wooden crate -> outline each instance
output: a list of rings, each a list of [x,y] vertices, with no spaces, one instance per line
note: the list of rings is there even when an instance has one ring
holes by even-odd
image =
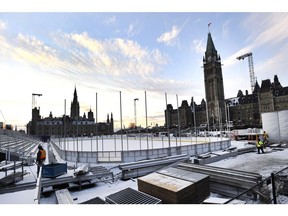
[[[175,168],[167,168],[169,169],[164,169],[139,178],[138,179],[138,190],[143,192],[149,194],[162,200],[162,203],[171,204],[187,204],[189,203],[194,204],[200,203],[204,200],[210,195],[209,176],[203,174],[195,173],[188,171]]]

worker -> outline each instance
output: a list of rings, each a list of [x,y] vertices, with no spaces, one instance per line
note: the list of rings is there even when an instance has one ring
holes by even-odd
[[[46,157],[46,152],[40,144],[38,147],[37,158],[36,157],[37,168],[37,178],[38,178],[40,170],[40,167],[42,167],[45,161]]]
[[[260,154],[260,149],[263,154],[265,153],[263,149],[264,142],[260,139],[258,140],[257,138],[256,142],[256,146],[258,151],[258,154]]]
[[[269,145],[269,141],[268,140],[269,136],[265,130],[263,133],[263,139],[265,149],[267,145],[268,147]]]

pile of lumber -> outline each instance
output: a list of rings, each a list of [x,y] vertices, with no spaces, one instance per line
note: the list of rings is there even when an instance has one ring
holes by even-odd
[[[177,155],[160,158],[144,160],[140,161],[125,163],[119,165],[118,167],[122,172],[122,179],[124,180],[128,180],[128,179],[140,177],[156,171],[177,162],[184,161],[188,160],[189,156],[185,154],[181,155]]]
[[[199,165],[191,163],[179,163],[176,168],[182,169],[193,172],[209,175],[210,179],[210,191],[226,196],[234,197],[238,195],[244,191],[251,188],[257,184],[262,181],[262,177],[260,174],[256,173],[230,169],[211,166],[205,165]]]
[[[162,200],[162,203],[167,204],[195,204],[203,202],[210,195],[209,176],[176,168],[170,167],[142,177],[138,179],[138,190],[158,198]]]

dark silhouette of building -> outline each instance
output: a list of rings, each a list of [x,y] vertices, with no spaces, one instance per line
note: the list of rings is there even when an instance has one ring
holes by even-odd
[[[95,122],[94,115],[90,108],[90,110],[88,113],[88,118],[85,113],[81,116],[79,115],[80,111],[80,106],[78,100],[77,91],[75,86],[73,100],[71,103],[71,111],[70,116],[66,115],[59,117],[53,117],[52,112],[50,112],[49,116],[44,118],[40,117],[40,107],[38,108],[36,107],[32,109],[32,119],[27,125],[27,133],[33,135],[41,137],[46,137],[54,136],[61,137],[82,136],[105,135],[109,135],[114,133],[114,124],[113,115],[112,112],[110,118],[108,113],[106,122]]]
[[[288,87],[283,87],[280,83],[277,75],[274,75],[274,82],[271,83],[270,79],[262,80],[261,87],[259,85],[257,81],[256,82],[255,87],[252,94],[248,94],[247,90],[245,96],[240,89],[238,92],[237,97],[228,99],[226,101],[227,106],[229,109],[230,118],[236,128],[258,127],[262,127],[261,113],[277,111],[286,110],[288,109]]]
[[[210,31],[208,35],[206,50],[203,58],[204,80],[206,101],[202,99],[201,104],[197,105],[194,101],[192,96],[190,106],[187,106],[187,100],[183,101],[181,107],[178,109],[173,109],[172,105],[168,103],[165,113],[165,127],[172,128],[180,124],[181,128],[194,127],[194,114],[195,116],[195,123],[198,128],[207,129],[216,129],[227,128],[228,122],[230,127],[241,128],[255,127],[262,128],[261,113],[266,112],[279,111],[288,109],[288,87],[282,87],[277,75],[274,76],[274,82],[271,83],[270,79],[262,80],[261,88],[256,80],[254,90],[250,95],[246,89],[245,94],[240,90],[238,91],[237,96],[233,98],[225,99],[224,92],[224,87],[222,73],[221,60],[220,56],[215,48]],[[178,122],[178,111],[180,117]]]
[[[71,103],[71,112],[70,114],[71,118],[77,119],[78,117],[79,119],[79,111],[80,109],[78,99],[77,93],[76,86],[75,87],[73,101]]]

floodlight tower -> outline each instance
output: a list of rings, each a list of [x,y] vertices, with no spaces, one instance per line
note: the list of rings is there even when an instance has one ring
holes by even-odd
[[[134,100],[134,128],[137,128],[137,120],[136,107],[136,101],[140,101],[138,100],[140,99],[136,98]]]
[[[248,57],[249,70],[250,76],[250,78],[251,92],[252,94],[255,86],[255,83],[256,81],[254,72],[253,57],[251,52],[250,52],[248,53],[247,53],[236,58],[236,59],[240,60],[244,60],[244,58]]]

